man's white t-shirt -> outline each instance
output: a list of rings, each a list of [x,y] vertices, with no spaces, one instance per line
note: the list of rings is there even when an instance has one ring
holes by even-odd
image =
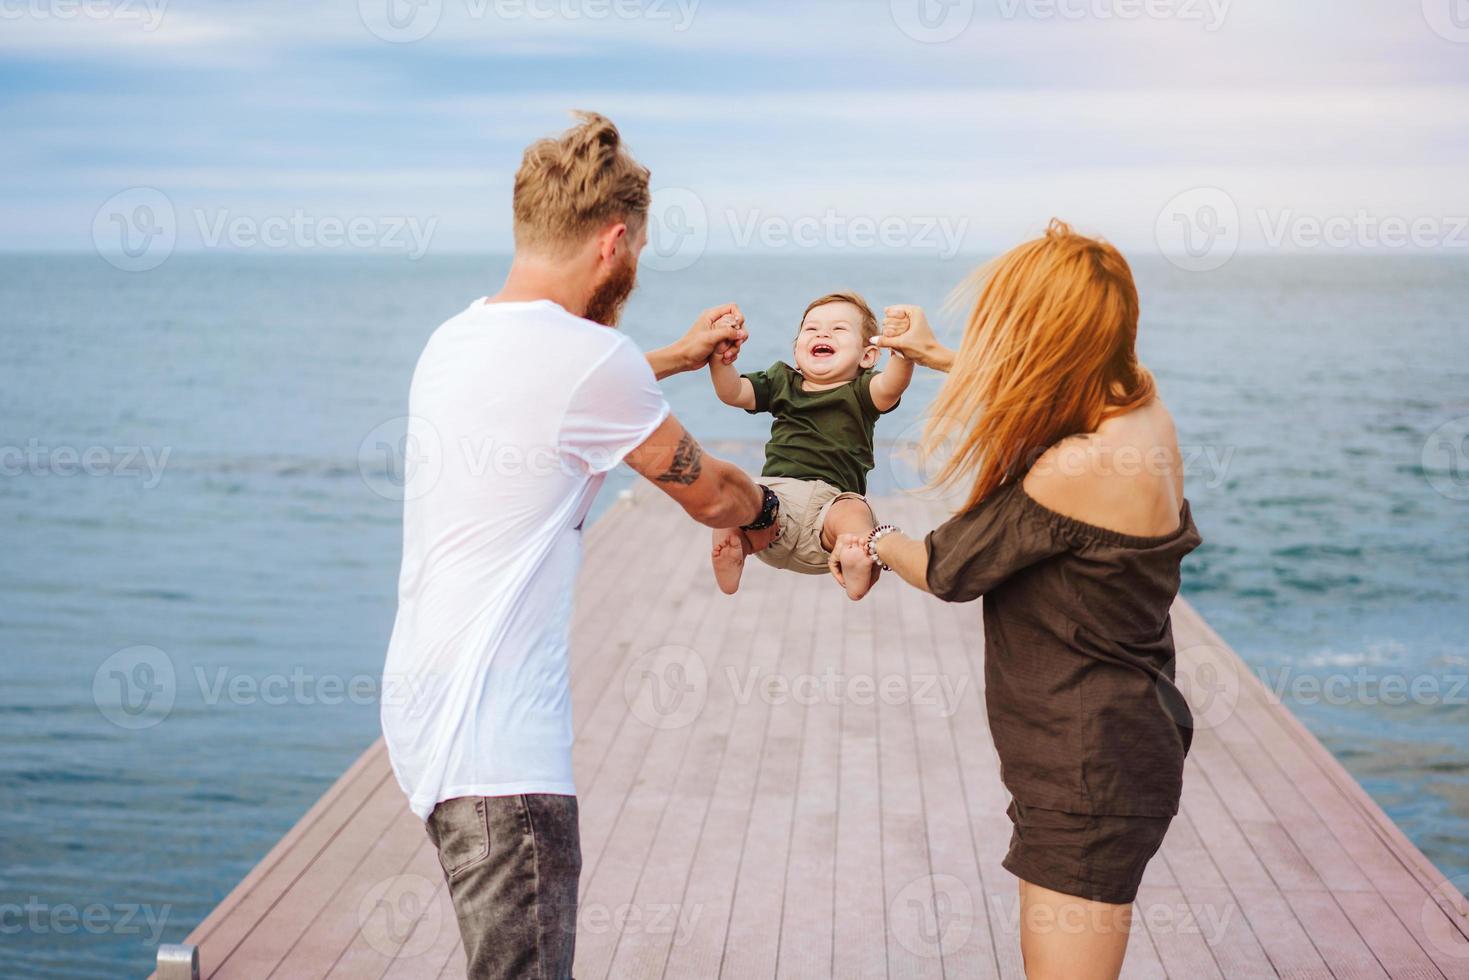
[[[581,552],[581,526],[606,474],[665,421],[670,410],[642,353],[622,333],[571,314],[552,301],[492,304],[480,300],[436,329],[419,360],[411,385],[399,606],[385,665],[381,719],[393,769],[416,814],[425,820],[438,802],[457,797],[536,793],[574,795],[571,754],[573,733],[568,675],[568,635]]]

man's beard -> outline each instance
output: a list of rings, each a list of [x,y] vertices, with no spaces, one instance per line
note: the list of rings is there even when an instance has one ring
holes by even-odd
[[[624,307],[636,285],[636,266],[631,262],[624,262],[616,267],[596,289],[587,304],[585,318],[610,327],[616,327]]]

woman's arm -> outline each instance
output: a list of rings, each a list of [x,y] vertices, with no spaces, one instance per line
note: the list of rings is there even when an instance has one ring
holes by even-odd
[[[950,372],[956,353],[938,341],[933,333],[921,306],[899,305],[885,308],[881,335],[870,340],[873,344],[896,351],[913,362],[944,373]]]
[[[925,592],[929,591],[927,578],[928,564],[928,550],[924,539],[909,538],[900,531],[895,530],[883,535],[877,542],[875,550],[880,560],[894,571],[908,584]],[[849,545],[866,550],[869,536],[856,534],[844,534],[839,537],[833,548],[829,566],[839,583],[845,585],[837,556]]]

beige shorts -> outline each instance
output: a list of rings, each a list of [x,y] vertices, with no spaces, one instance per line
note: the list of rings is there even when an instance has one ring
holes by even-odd
[[[756,553],[760,560],[775,568],[810,574],[827,574],[829,553],[822,545],[822,530],[827,513],[833,504],[844,499],[866,500],[861,494],[841,491],[823,481],[812,481],[781,477],[761,477],[757,482],[770,487],[780,500],[779,535],[769,547]]]

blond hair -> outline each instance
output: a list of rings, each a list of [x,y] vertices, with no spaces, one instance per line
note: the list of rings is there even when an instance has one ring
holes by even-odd
[[[1053,219],[1043,237],[1024,243],[976,272],[973,283],[981,292],[967,324],[954,365],[933,406],[925,437],[925,450],[937,455],[951,436],[955,444],[933,482],[944,487],[972,478],[964,510],[974,507],[1002,485],[1022,476],[1044,451],[1068,436],[1095,431],[1102,422],[1148,403],[1156,396],[1154,379],[1137,359],[1135,347],[1140,302],[1129,266],[1115,246],[1077,234],[1063,221]]]
[[[878,322],[872,309],[860,294],[853,292],[836,292],[821,297],[811,302],[802,315],[801,322],[814,310],[822,306],[837,303],[849,303],[859,310],[862,320],[862,338],[865,345],[878,331]]]
[[[514,236],[517,249],[563,254],[609,223],[620,221],[639,228],[645,219],[651,202],[648,169],[637,162],[623,144],[617,126],[599,113],[575,111],[580,123],[557,137],[538,140],[527,148],[513,185]]]

